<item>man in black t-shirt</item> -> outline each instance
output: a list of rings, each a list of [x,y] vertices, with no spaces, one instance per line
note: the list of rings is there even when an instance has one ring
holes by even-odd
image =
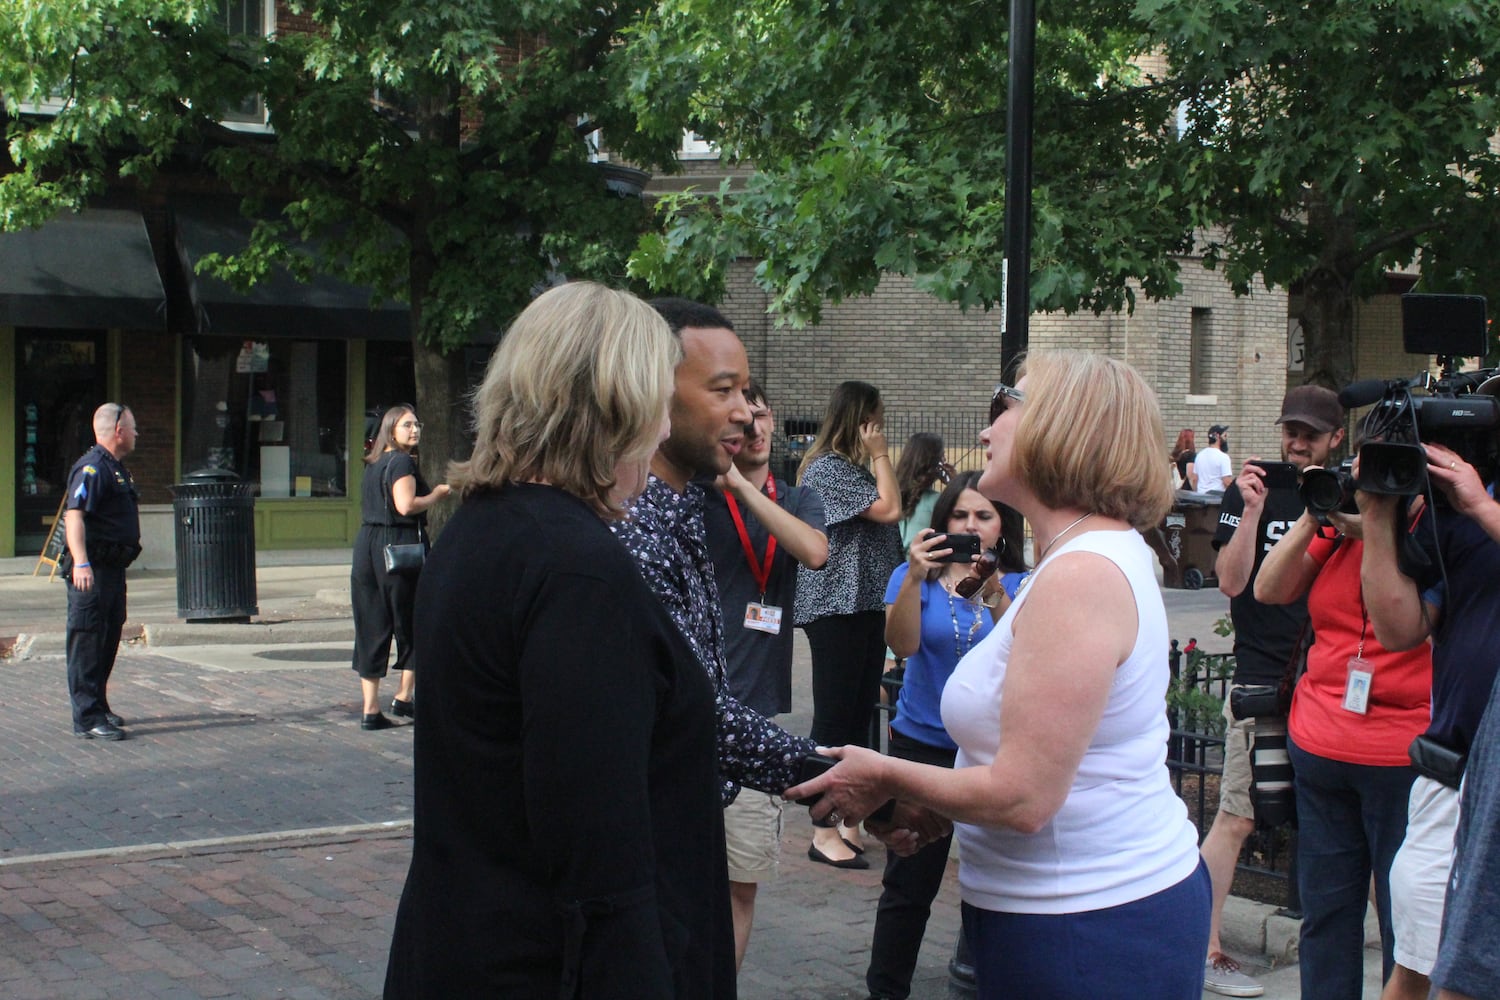
[[[771,474],[770,465],[774,416],[760,386],[752,380],[744,391],[752,420],[744,427],[744,439],[729,471],[718,479],[719,491],[709,496],[704,515],[706,539],[718,589],[724,629],[727,685],[732,696],[768,718],[791,709],[793,639],[790,617],[800,564],[819,569],[828,559],[822,500],[815,491],[792,486]],[[746,789],[724,810],[737,969],[742,964],[751,928],[758,885],[774,876],[780,849],[781,797]]]
[[[1231,686],[1279,685],[1307,619],[1306,598],[1285,606],[1264,605],[1253,597],[1254,579],[1266,554],[1305,510],[1295,489],[1268,490],[1259,458],[1251,457],[1225,492],[1213,544],[1218,552],[1215,567],[1220,590],[1230,598],[1236,664]],[[1209,950],[1205,965],[1205,990],[1231,996],[1259,996],[1264,988],[1238,970],[1238,963],[1220,950],[1222,911],[1244,841],[1254,829],[1254,813],[1250,798],[1250,753],[1254,720],[1233,720],[1226,697],[1225,715],[1228,721],[1218,812],[1200,850],[1212,877],[1214,893]],[[1282,430],[1281,459],[1301,469],[1325,465],[1344,437],[1344,412],[1334,392],[1320,386],[1295,387],[1286,394],[1278,422]]]

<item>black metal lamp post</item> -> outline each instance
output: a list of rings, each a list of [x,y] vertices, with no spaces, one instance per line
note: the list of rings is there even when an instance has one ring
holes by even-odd
[[[1028,345],[1030,305],[1029,287],[1032,193],[1032,117],[1034,98],[1034,59],[1036,20],[1034,0],[1010,0],[1010,19],[1006,149],[1006,193],[1004,243],[1006,259],[1005,300],[1002,334],[1002,374],[1008,379],[1013,377],[1015,364]]]

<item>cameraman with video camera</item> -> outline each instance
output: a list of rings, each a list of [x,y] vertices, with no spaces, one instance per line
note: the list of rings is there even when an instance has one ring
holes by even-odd
[[[1463,455],[1441,444],[1426,443],[1427,477],[1446,501],[1427,507],[1412,534],[1421,554],[1401,553],[1403,497],[1359,491],[1356,495],[1366,528],[1361,579],[1377,639],[1389,649],[1411,648],[1430,638],[1433,643],[1432,722],[1410,751],[1419,774],[1411,791],[1407,834],[1391,871],[1396,970],[1384,997],[1426,997],[1428,977],[1448,996],[1495,996],[1500,989],[1500,946],[1493,914],[1500,910],[1500,853],[1494,840],[1500,817],[1500,790],[1495,779],[1500,763],[1500,713],[1486,711],[1500,661],[1495,654],[1500,633],[1500,511],[1480,472]]]
[[[1389,872],[1406,832],[1408,798],[1415,775],[1408,757],[1408,745],[1429,724],[1432,657],[1426,643],[1400,653],[1384,649],[1373,634],[1360,585],[1362,542],[1361,518],[1351,512],[1353,497],[1348,472],[1303,470],[1301,493],[1308,509],[1265,558],[1254,584],[1255,598],[1266,604],[1282,604],[1305,597],[1316,643],[1308,649],[1306,672],[1295,684],[1288,721],[1288,755],[1293,768],[1298,827],[1296,870],[1302,911],[1299,970],[1302,996],[1324,1000],[1361,1000],[1364,982],[1363,931],[1370,880],[1374,878],[1384,981],[1390,978],[1394,965]],[[1360,437],[1368,439],[1369,420],[1364,421]]]

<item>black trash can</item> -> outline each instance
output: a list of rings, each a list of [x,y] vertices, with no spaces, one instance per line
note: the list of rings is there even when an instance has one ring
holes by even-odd
[[[1163,583],[1167,588],[1197,590],[1210,582],[1217,583],[1214,571],[1216,552],[1211,543],[1217,528],[1221,496],[1178,491],[1173,506],[1159,527],[1157,538],[1148,537],[1148,542],[1153,542],[1163,569]]]
[[[247,620],[258,613],[252,486],[227,470],[210,469],[188,474],[182,483],[172,485],[178,616],[189,621]]]

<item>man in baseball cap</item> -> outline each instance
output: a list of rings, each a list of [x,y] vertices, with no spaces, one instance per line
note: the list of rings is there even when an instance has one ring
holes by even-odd
[[[1344,412],[1336,394],[1327,388],[1315,385],[1303,385],[1291,389],[1285,396],[1281,413],[1276,423],[1282,425],[1297,423],[1305,424],[1319,435],[1328,434],[1343,426]]]
[[[1217,551],[1215,568],[1220,590],[1229,597],[1234,633],[1235,670],[1230,684],[1232,688],[1279,685],[1307,618],[1305,596],[1287,605],[1267,605],[1254,598],[1254,582],[1266,554],[1303,514],[1304,505],[1296,490],[1267,490],[1258,457],[1251,457],[1224,494],[1213,544]],[[1218,812],[1201,847],[1214,889],[1209,948],[1205,964],[1204,990],[1226,996],[1250,997],[1263,995],[1264,986],[1241,971],[1236,960],[1223,952],[1220,938],[1222,911],[1242,845],[1255,826],[1256,808],[1250,794],[1252,781],[1251,760],[1258,720],[1229,718]],[[1297,386],[1285,395],[1281,415],[1281,460],[1294,464],[1299,472],[1311,465],[1327,466],[1331,453],[1342,443],[1344,414],[1335,393],[1323,387]],[[1278,724],[1265,723],[1267,743]]]
[[[1215,424],[1208,429],[1208,446],[1198,452],[1195,461],[1195,468],[1198,480],[1197,492],[1204,495],[1221,496],[1234,479],[1234,473],[1227,451],[1227,425]]]

